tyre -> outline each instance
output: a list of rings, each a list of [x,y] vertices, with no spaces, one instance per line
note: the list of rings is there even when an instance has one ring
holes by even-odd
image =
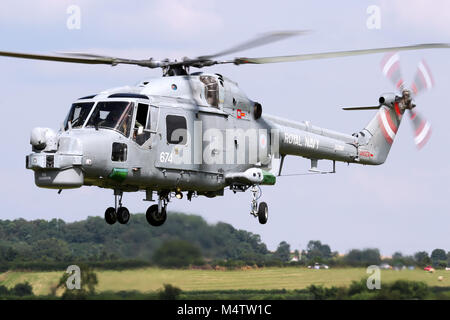
[[[117,220],[120,224],[124,224],[128,223],[129,219],[130,219],[130,215],[129,210],[125,207],[120,207],[117,212]]]
[[[259,205],[258,212],[258,219],[260,224],[266,224],[268,220],[268,207],[266,203],[265,202],[261,202]]]
[[[110,207],[106,209],[105,214],[105,220],[108,224],[112,225],[113,224],[117,221],[117,216],[115,210],[115,208],[111,207]]]
[[[158,205],[154,205],[150,206],[147,210],[146,214],[146,218],[149,224],[153,226],[161,226],[166,220],[167,218],[166,209],[164,206],[161,210],[161,213],[158,213]]]

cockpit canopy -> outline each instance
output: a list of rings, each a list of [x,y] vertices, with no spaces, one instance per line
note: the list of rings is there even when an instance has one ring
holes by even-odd
[[[68,115],[65,120],[64,125],[65,130],[68,130],[69,125],[69,121],[72,128],[81,128],[84,124],[91,111],[92,107],[94,106],[94,102],[88,102],[84,103],[73,103]]]
[[[81,128],[86,122],[86,127],[105,128],[113,129],[122,133],[127,137],[130,135],[134,103],[127,101],[102,101],[97,103],[96,103],[93,112],[92,110],[94,106],[94,102],[78,103],[74,103],[71,108],[65,122],[65,129],[72,128]]]
[[[146,146],[157,125],[157,109],[152,107],[140,97],[136,100],[126,101],[117,100],[118,96],[111,100],[92,102],[76,102],[72,105],[64,124],[66,130],[73,128],[77,129],[84,128],[103,128],[113,130],[122,134],[126,137],[131,139],[141,146]],[[130,94],[120,94],[124,96]]]

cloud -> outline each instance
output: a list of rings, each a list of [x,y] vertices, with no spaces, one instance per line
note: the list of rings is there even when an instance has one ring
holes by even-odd
[[[367,167],[359,167],[355,168],[351,176],[351,185],[361,190],[361,194],[369,195],[373,203],[386,208],[395,208],[400,206],[403,208],[402,212],[420,211],[420,208],[425,208],[446,206],[447,202],[445,195],[446,190],[436,189],[436,179],[447,176],[447,174],[440,174],[428,171],[426,167],[416,165],[411,159],[408,170],[389,170],[389,168],[381,169],[375,171],[371,170],[367,170]],[[411,174],[406,174],[410,170]]]
[[[177,39],[178,40],[192,39],[202,35],[208,40],[207,36],[216,36],[225,23],[220,15],[214,2],[203,0],[196,1],[190,0],[177,0],[167,1],[159,0],[146,2],[133,0],[128,1],[126,6],[119,2],[103,1],[67,0],[58,1],[50,0],[43,0],[26,2],[20,1],[0,1],[0,24],[3,30],[17,30],[21,28],[35,28],[39,30],[45,29],[52,35],[67,32],[66,22],[70,15],[67,11],[68,7],[72,5],[79,6],[81,17],[81,30],[66,35],[82,34],[84,38],[89,37],[95,37],[99,42],[109,38],[119,40],[118,44],[122,43],[130,38],[134,39],[139,38],[142,43],[149,43],[156,40],[161,41]],[[98,29],[105,29],[109,31],[98,38]]]
[[[7,24],[14,23],[15,26],[22,25],[28,26],[37,24],[42,25],[47,25],[52,24],[56,20],[66,19],[68,15],[67,15],[66,10],[75,1],[65,0],[57,1],[51,0],[29,1],[17,0],[19,1],[0,1],[0,20],[2,24]]]
[[[181,35],[198,35],[202,34],[206,35],[214,33],[218,31],[223,25],[223,19],[218,15],[212,2],[208,1],[176,0],[174,1],[157,1],[155,8],[155,15],[159,21],[159,22],[168,27],[171,33]]]
[[[446,0],[435,0],[431,2],[424,0],[397,0],[391,1],[384,0],[381,2],[382,6],[382,19],[385,21],[393,21],[396,27],[401,30],[405,30],[409,34],[417,32],[421,34],[450,36],[450,1]]]

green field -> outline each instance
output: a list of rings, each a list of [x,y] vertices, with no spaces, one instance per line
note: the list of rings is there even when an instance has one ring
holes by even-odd
[[[364,268],[346,268],[323,270],[314,270],[303,268],[286,267],[288,268],[266,268],[247,270],[219,271],[213,270],[173,270],[153,268],[119,271],[97,271],[99,283],[97,288],[99,292],[106,291],[137,290],[143,292],[155,291],[159,289],[166,283],[176,286],[185,291],[202,290],[256,289],[303,289],[312,284],[328,286],[348,286],[353,280],[357,281],[368,276]],[[57,283],[63,272],[20,272],[10,271],[0,274],[0,283],[8,287],[12,287],[16,284],[27,281],[33,286],[33,290],[36,295],[45,295],[50,293],[50,288]],[[386,283],[401,279],[426,282],[429,286],[441,286],[450,287],[450,271],[438,270],[434,273],[428,273],[422,270],[382,270],[381,275],[381,281]],[[443,281],[438,280],[439,275],[444,277]]]

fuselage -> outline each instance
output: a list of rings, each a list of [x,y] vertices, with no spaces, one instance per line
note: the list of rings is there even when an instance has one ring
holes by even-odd
[[[272,185],[278,171],[273,160],[289,154],[312,159],[326,159],[338,161],[377,164],[360,157],[359,145],[362,137],[344,134],[314,126],[307,122],[297,122],[264,114],[260,104],[248,98],[236,83],[220,75],[199,73],[188,76],[178,76],[144,80],[136,85],[107,90],[95,95],[81,98],[74,102],[62,129],[57,133],[39,130],[32,133],[33,153],[27,156],[27,167],[35,171],[35,183],[41,187],[62,189],[90,185],[127,191],[150,190],[169,190],[193,191],[208,196],[220,195],[225,187],[234,184],[263,184],[268,181]]]

